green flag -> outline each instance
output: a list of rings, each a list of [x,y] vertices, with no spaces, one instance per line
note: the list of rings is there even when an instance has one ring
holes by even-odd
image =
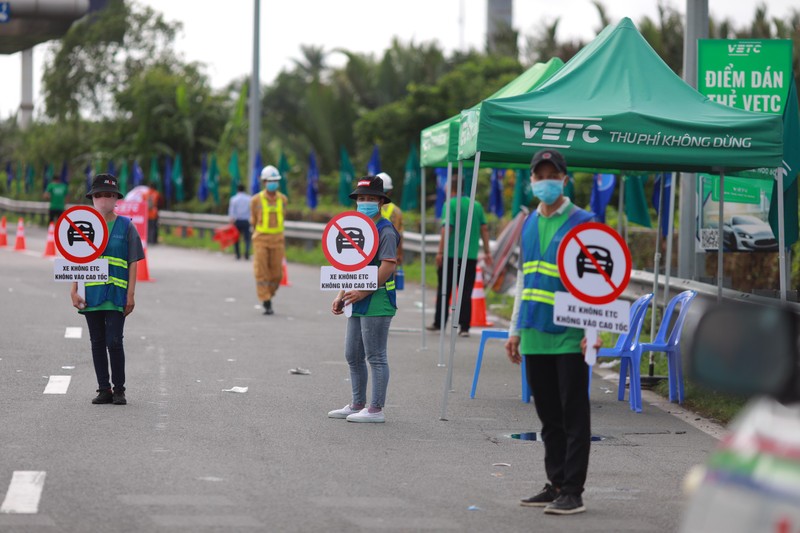
[[[290,170],[290,166],[286,157],[282,151],[281,153],[278,166],[278,171],[281,177],[280,184],[280,190],[284,195],[289,196],[288,189],[288,174]]]
[[[401,204],[401,209],[405,211],[419,208],[419,188],[421,184],[419,159],[416,148],[412,143],[411,149],[407,158],[405,168],[403,188]]]
[[[798,98],[797,89],[793,76],[791,79],[788,98],[783,115],[783,166],[776,171],[784,173],[783,183],[784,191],[784,216],[785,246],[788,247],[795,243],[798,239],[798,173],[800,173],[800,110],[798,106]],[[770,203],[769,222],[774,235],[779,239],[778,222],[778,207],[777,180],[773,186],[773,190]]]
[[[529,170],[516,170],[516,175],[514,193],[512,204],[512,217],[515,217],[520,211],[522,206],[530,206],[533,198],[529,176]]]
[[[349,158],[348,152],[343,145],[340,148],[340,172],[339,193],[338,195],[340,204],[346,207],[352,206],[352,201],[349,196],[353,189],[353,181],[355,177],[355,170]]]
[[[184,202],[183,170],[182,167],[182,157],[179,153],[176,158],[172,173],[172,182],[175,188],[175,197],[177,202]]]
[[[18,199],[21,195],[22,190],[21,189],[24,176],[23,175],[23,167],[21,163],[18,163],[17,167],[16,180],[16,195]]]
[[[43,190],[46,190],[48,185],[52,180],[54,173],[53,165],[48,163],[45,168],[44,176],[43,181]]]
[[[219,170],[216,155],[212,154],[211,162],[208,175],[208,188],[215,205],[220,203],[219,190]]]
[[[638,176],[624,176],[624,184],[625,188],[624,192],[625,212],[628,222],[650,228],[651,227],[651,220],[643,184],[647,181],[648,175]]]
[[[123,160],[119,176],[119,187],[120,191],[124,196],[128,191],[129,169],[127,160]]]
[[[241,176],[239,167],[238,154],[237,150],[234,149],[228,166],[228,171],[231,176],[231,190],[230,197],[234,196],[240,183]]]
[[[35,173],[33,165],[26,165],[25,186],[25,193],[28,193],[33,190],[34,184],[34,179]]]
[[[151,157],[151,162],[149,176],[149,184],[151,188],[155,188],[160,194],[162,191],[162,185],[159,172],[158,165],[157,157]]]

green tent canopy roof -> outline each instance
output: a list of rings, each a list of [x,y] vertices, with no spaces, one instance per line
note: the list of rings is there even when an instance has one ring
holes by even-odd
[[[481,163],[491,164],[496,162],[529,163],[534,153],[542,148],[554,148],[562,151],[571,167],[718,172],[780,166],[782,158],[782,125],[780,116],[743,111],[712,102],[685,83],[665,64],[639,33],[630,19],[626,18],[616,25],[608,27],[535,91],[512,97],[484,101],[480,113],[462,112],[458,159],[472,159],[481,151]]]
[[[461,121],[461,115],[457,115],[424,129],[421,133],[420,158],[421,166],[430,168],[445,167],[450,163],[457,163],[458,144]],[[534,90],[545,82],[565,64],[558,58],[553,58],[545,63],[536,63],[522,74],[487,98],[486,100],[520,95]],[[479,110],[483,102],[479,102],[471,110]]]

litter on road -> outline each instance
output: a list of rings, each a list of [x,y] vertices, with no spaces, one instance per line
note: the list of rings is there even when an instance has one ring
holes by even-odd
[[[245,393],[248,391],[248,387],[241,387],[235,386],[229,389],[224,389],[221,391],[225,392],[240,393]]]
[[[304,375],[310,375],[311,373],[309,369],[305,369],[300,367],[295,367],[297,368],[293,368],[288,371],[289,374]]]

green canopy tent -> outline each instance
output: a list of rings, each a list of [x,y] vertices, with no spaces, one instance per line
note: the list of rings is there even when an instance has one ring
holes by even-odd
[[[750,168],[779,166],[782,158],[782,125],[779,117],[747,112],[716,104],[700,94],[675,75],[638,32],[630,19],[625,18],[616,25],[608,26],[561,69],[535,91],[520,96],[484,101],[479,112],[468,110],[462,114],[458,155],[459,161],[472,160],[475,168],[487,163],[528,163],[535,152],[543,148],[554,148],[563,152],[570,166],[651,170],[724,172]],[[467,241],[473,213],[469,211],[467,226]],[[471,199],[475,199],[476,181],[473,177]]]
[[[425,276],[426,266],[425,247],[426,225],[426,200],[425,196],[426,184],[425,168],[447,168],[446,205],[449,204],[451,192],[451,178],[453,164],[457,162],[461,113],[424,129],[421,133],[420,144],[421,190],[421,259],[423,284],[422,289],[422,349],[426,349],[425,327],[426,313]],[[553,58],[545,63],[536,63],[519,76],[488,97],[487,100],[514,96],[534,90],[541,85],[565,64],[558,58]],[[439,366],[443,366],[444,326],[440,331],[440,343]],[[448,284],[447,256],[444,260],[442,289]],[[445,227],[445,254],[448,249],[450,231],[449,225]],[[457,196],[461,197],[461,172],[460,170]],[[460,210],[456,210],[456,228],[459,228]],[[445,296],[446,290],[442,291],[442,305],[447,305]],[[482,101],[470,109],[480,109]],[[453,292],[455,295],[455,277],[453,277]],[[451,338],[451,351],[454,346],[454,338]]]

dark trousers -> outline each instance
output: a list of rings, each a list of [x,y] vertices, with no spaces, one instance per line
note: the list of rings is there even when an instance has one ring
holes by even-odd
[[[542,437],[545,448],[545,469],[549,482],[566,494],[580,495],[583,491],[588,469],[591,437],[590,410],[588,391],[588,368],[581,353],[573,354],[538,354],[526,356],[527,377],[533,396],[537,413],[542,423]]]
[[[158,238],[158,219],[157,217],[153,219],[148,219],[147,232],[147,240],[148,244],[157,244]]]
[[[63,213],[65,211],[62,209],[49,209],[48,212],[48,224],[52,222],[53,223],[55,223]]]
[[[111,368],[111,378],[115,388],[123,389],[125,382],[125,358],[123,344],[123,331],[125,318],[123,313],[118,311],[93,311],[85,313],[89,332],[94,366],[99,388],[104,389],[112,388],[109,379],[109,359]]]
[[[234,245],[234,251],[237,259],[241,258],[240,249],[240,241],[244,241],[244,255],[245,259],[249,259],[251,246],[251,233],[249,220],[235,220],[234,224],[239,232],[239,237]]]
[[[443,267],[437,268],[437,277],[438,281],[434,326],[439,327],[447,323],[449,312],[453,276],[460,278],[461,260],[455,262],[455,270],[454,268],[454,259],[448,259],[448,277],[446,291],[446,302],[444,320],[442,320],[441,311],[441,293],[443,273]],[[476,276],[477,259],[467,259],[463,293],[459,319],[460,330],[469,331],[471,320],[471,304],[472,292]],[[457,287],[457,291],[461,291],[460,287]]]

